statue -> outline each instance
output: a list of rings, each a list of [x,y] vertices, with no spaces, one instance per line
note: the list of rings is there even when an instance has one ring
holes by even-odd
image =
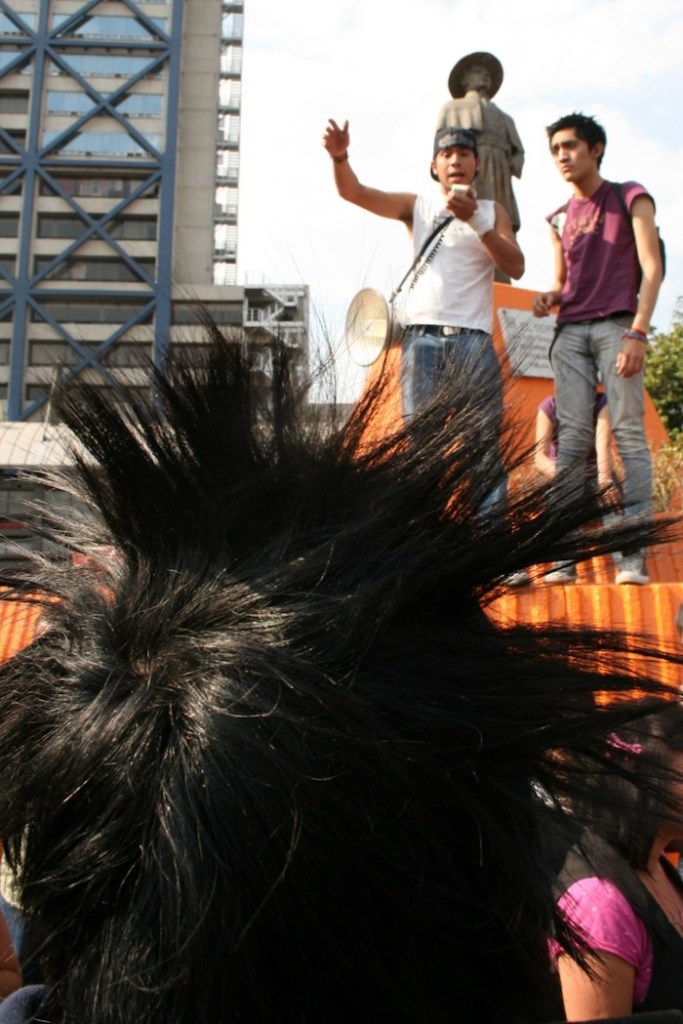
[[[524,158],[524,151],[513,120],[491,101],[498,91],[503,79],[503,69],[499,60],[492,54],[485,52],[473,52],[459,60],[450,73],[448,85],[453,99],[444,104],[439,113],[436,129],[448,125],[470,129],[476,132],[481,166],[476,181],[476,191],[480,198],[498,200],[507,212],[515,232],[519,230],[520,222],[519,212],[512,188],[511,176],[521,177]]]

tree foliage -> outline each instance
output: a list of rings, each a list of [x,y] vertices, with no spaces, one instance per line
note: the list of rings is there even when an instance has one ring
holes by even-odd
[[[683,433],[683,322],[677,322],[669,333],[657,333],[650,346],[645,366],[644,383],[663,422],[672,437],[676,438]]]

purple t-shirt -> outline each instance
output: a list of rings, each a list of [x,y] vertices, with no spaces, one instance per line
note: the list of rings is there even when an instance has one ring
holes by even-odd
[[[550,459],[556,460],[558,451],[558,427],[556,403],[554,396],[548,396],[539,403],[538,410],[543,412],[553,425],[553,438],[549,447],[547,454]],[[593,422],[595,427],[599,413],[607,404],[607,396],[600,391],[596,396],[593,413]],[[587,456],[587,471],[593,475],[597,474],[597,454],[594,442]]]
[[[640,269],[631,224],[610,182],[604,180],[595,193],[587,198],[572,196],[568,203],[548,216],[548,221],[561,238],[566,267],[566,279],[561,295],[558,322],[562,323],[603,318],[621,312],[632,313],[636,311]],[[638,195],[649,195],[643,186],[635,182],[626,182],[621,185],[624,203],[629,211]]]

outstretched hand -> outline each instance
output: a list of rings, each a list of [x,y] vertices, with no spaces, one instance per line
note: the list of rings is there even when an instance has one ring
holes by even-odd
[[[323,136],[323,145],[332,158],[344,156],[349,146],[350,140],[348,125],[348,120],[344,121],[342,128],[332,119],[329,119],[326,129]]]

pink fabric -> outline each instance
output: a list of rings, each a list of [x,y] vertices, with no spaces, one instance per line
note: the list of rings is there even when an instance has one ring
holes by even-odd
[[[542,411],[551,422],[553,429],[553,437],[547,453],[550,459],[556,460],[558,452],[558,430],[556,400],[554,396],[548,396],[539,403],[538,410]],[[602,391],[596,394],[593,414],[594,420],[594,427],[597,423],[598,415],[607,404],[607,397]],[[587,465],[592,475],[597,475],[597,454],[594,442],[587,456]]]
[[[653,956],[652,942],[647,927],[617,887],[611,882],[593,876],[572,883],[557,903],[564,916],[583,936],[590,947],[596,950],[612,953],[634,967],[634,1005],[638,1006],[647,996],[652,976]],[[555,959],[562,950],[558,943],[552,943],[551,953]]]

